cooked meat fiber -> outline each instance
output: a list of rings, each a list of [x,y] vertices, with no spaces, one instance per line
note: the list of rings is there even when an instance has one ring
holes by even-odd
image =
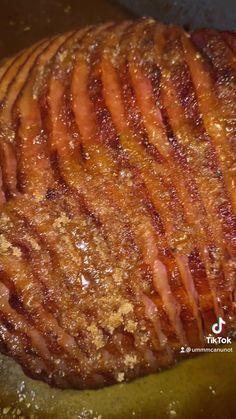
[[[111,23],[65,34],[42,41],[5,62],[0,69],[0,308],[0,347],[2,352],[16,359],[28,374],[58,387],[93,388],[126,380],[168,367],[184,356],[179,352],[182,346],[198,347],[207,345],[205,339],[220,316],[226,321],[222,335],[233,336],[236,331],[236,46],[236,34],[211,30],[199,30],[189,34],[179,27],[163,25],[152,20],[143,19],[136,22]]]

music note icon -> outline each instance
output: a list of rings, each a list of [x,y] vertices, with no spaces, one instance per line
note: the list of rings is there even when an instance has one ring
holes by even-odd
[[[219,317],[218,320],[218,322],[214,324],[213,323],[212,330],[214,334],[220,334],[222,331],[224,323],[225,324],[227,323],[221,318],[223,317]]]

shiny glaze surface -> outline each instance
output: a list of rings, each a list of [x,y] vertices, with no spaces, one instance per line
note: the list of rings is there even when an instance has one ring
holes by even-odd
[[[224,333],[233,336],[235,329],[235,258],[236,254],[235,181],[235,35],[211,30],[200,30],[189,34],[179,27],[167,26],[146,19],[135,22],[110,23],[64,34],[41,42],[6,62],[1,70],[0,91],[1,106],[0,117],[1,197],[0,237],[1,337],[2,351],[18,360],[28,373],[59,387],[95,387],[123,381],[170,366],[178,359],[181,346],[202,347],[214,321],[221,315],[227,323]]]

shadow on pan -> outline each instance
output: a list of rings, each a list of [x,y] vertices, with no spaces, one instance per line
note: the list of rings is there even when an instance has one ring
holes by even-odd
[[[125,6],[134,13],[139,16],[149,16],[157,19],[163,22],[182,25],[189,29],[192,29],[202,27],[211,27],[226,30],[236,30],[236,0],[118,0],[119,3]]]
[[[110,0],[39,0],[35,1],[29,0],[0,0],[1,9],[0,10],[0,59],[11,55],[45,37],[70,30],[76,28],[80,28],[92,24],[96,24],[108,21],[118,21],[123,19],[132,18],[133,14],[116,1]]]

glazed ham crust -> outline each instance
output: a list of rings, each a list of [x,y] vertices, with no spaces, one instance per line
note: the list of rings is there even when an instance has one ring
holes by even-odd
[[[162,25],[152,20],[142,19],[136,22],[110,23],[65,34],[42,41],[5,62],[0,70],[0,350],[17,360],[28,374],[59,387],[88,388],[101,386],[129,379],[170,366],[181,357],[180,348],[186,345],[192,347],[206,346],[205,338],[211,331],[212,324],[221,316],[227,322],[222,333],[232,337],[236,330],[235,314],[236,240],[236,34],[208,29],[187,33],[180,27]]]

